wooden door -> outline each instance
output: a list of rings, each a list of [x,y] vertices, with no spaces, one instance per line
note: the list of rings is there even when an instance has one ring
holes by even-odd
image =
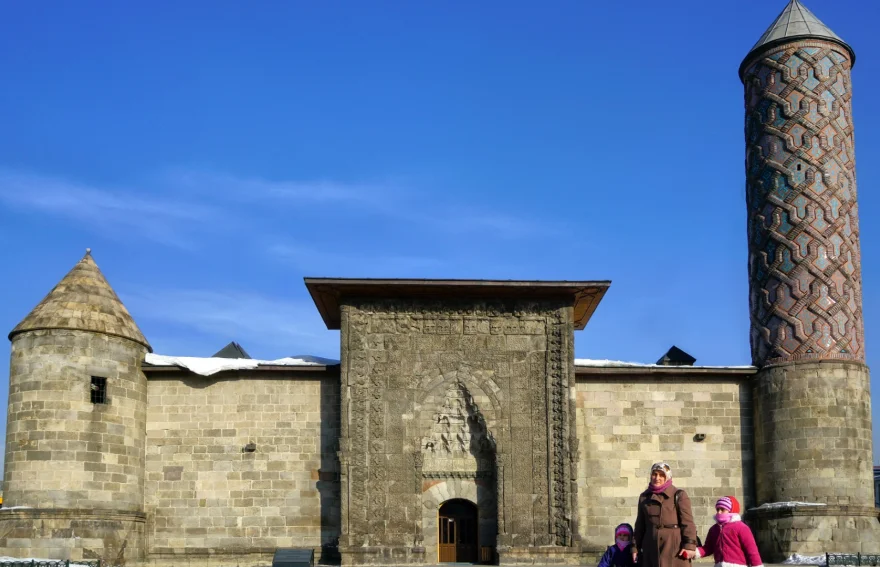
[[[455,535],[456,529],[455,519],[451,517],[441,515],[439,518],[439,560],[441,563],[446,562],[456,562],[456,539]]]
[[[478,516],[477,507],[471,503],[463,500],[451,500],[442,505],[439,512],[438,523],[439,536],[438,543],[439,562],[476,562],[478,551]]]

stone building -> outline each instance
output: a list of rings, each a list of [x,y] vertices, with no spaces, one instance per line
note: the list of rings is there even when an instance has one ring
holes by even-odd
[[[611,282],[306,279],[306,285],[328,328],[341,330],[340,363],[309,359],[251,360],[238,344],[207,360],[157,356],[88,253],[12,332],[4,501],[0,516],[0,555],[172,564],[267,564],[276,548],[314,547],[322,561],[350,564],[431,564],[439,562],[574,563],[596,560],[618,522],[631,521],[652,461],[671,460],[676,484],[689,490],[701,535],[709,527],[715,498],[729,493],[741,500],[767,562],[795,553],[880,552],[880,523],[873,502],[870,394],[864,355],[850,76],[854,51],[797,1],[792,0],[740,65],[746,102],[747,188],[752,367],[705,367],[675,348],[653,366],[574,359],[575,331],[585,327]]]

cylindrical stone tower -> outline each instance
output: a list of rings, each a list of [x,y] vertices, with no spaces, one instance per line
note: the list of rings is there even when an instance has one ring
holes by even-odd
[[[880,532],[873,497],[871,406],[868,368],[865,364],[861,296],[860,251],[850,77],[855,51],[796,0],[792,0],[745,58],[739,72],[745,87],[745,119],[752,359],[760,371],[754,380],[757,499],[760,508],[753,512],[765,561],[774,561],[793,553],[880,551]]]
[[[4,509],[0,510],[0,554],[65,559],[101,558],[112,561],[142,556],[144,525],[144,475],[146,420],[146,380],[140,366],[150,346],[88,253],[8,336],[12,341],[4,484]]]

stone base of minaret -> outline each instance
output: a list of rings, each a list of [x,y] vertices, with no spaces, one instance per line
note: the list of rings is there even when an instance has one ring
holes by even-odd
[[[764,367],[754,378],[756,487],[758,507],[748,511],[745,518],[754,530],[763,561],[772,563],[782,561],[794,554],[815,556],[827,553],[880,553],[880,509],[874,507],[870,383],[869,369],[862,362],[839,360],[802,360]]]
[[[746,517],[756,536],[756,540],[764,563],[779,563],[796,554],[804,556],[816,556],[828,553],[880,553],[880,522],[878,518],[878,509],[871,507],[826,505],[822,506],[787,506],[774,509],[751,510]]]

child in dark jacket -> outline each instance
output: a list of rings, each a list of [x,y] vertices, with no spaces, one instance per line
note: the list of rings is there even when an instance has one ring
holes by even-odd
[[[739,504],[733,496],[726,496],[719,499],[716,505],[715,525],[710,528],[704,545],[697,548],[697,558],[714,555],[715,567],[762,567],[762,562],[752,533],[748,526],[741,521]]]
[[[632,541],[633,527],[629,524],[625,523],[618,525],[615,529],[615,544],[608,547],[605,553],[599,562],[598,567],[631,567],[634,565],[630,548]]]

